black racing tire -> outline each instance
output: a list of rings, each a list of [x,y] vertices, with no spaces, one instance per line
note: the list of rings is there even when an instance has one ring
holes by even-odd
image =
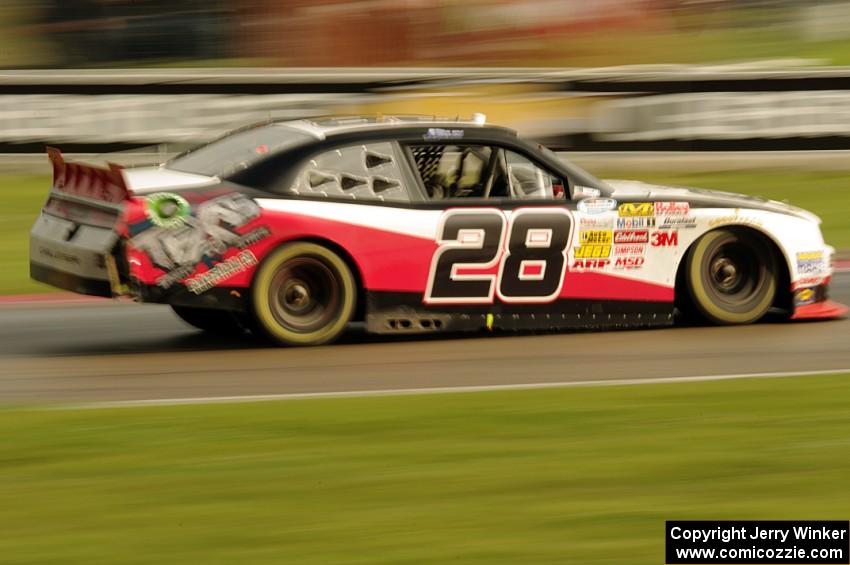
[[[172,311],[182,320],[190,325],[207,332],[223,335],[238,335],[244,333],[246,327],[241,318],[239,313],[227,310],[221,310],[171,305]]]
[[[257,326],[274,341],[282,345],[310,346],[328,343],[339,337],[355,313],[357,297],[357,284],[351,270],[345,260],[328,248],[311,242],[295,242],[284,245],[272,252],[263,262],[257,272],[253,282],[251,299],[253,315]]]
[[[704,234],[689,250],[685,259],[685,281],[693,310],[710,322],[720,325],[736,325],[753,323],[763,317],[774,302],[777,295],[777,257],[771,245],[762,237],[748,230],[728,229],[719,229]]]

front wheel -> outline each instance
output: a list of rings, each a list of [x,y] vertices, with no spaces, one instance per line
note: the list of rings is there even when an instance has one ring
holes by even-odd
[[[760,319],[768,310],[775,300],[777,291],[777,262],[775,253],[761,237],[743,230],[720,229],[706,233],[689,251],[686,257],[686,283],[694,309],[705,318],[713,323],[727,325],[752,323]]]
[[[263,262],[256,275],[252,289],[252,308],[258,326],[273,340],[286,345],[318,345],[332,341],[342,333],[355,312],[357,292],[356,282],[350,268],[337,254],[325,247],[309,242],[295,242],[281,247],[270,254]]]

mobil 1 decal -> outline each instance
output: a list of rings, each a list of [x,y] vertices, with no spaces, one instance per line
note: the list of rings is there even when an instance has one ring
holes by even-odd
[[[432,259],[424,302],[449,304],[492,303],[496,296],[505,303],[541,303],[553,301],[559,295],[563,285],[572,226],[572,215],[564,208],[525,208],[516,210],[508,217],[500,210],[492,208],[475,209],[453,209],[444,213],[437,230],[438,247]]]

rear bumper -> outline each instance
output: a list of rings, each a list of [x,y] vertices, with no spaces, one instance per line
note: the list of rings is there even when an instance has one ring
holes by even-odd
[[[33,226],[30,233],[30,275],[34,280],[60,288],[78,293],[97,296],[112,297],[115,280],[111,282],[108,264],[119,236],[111,229],[77,224],[71,221],[48,214],[42,213]]]

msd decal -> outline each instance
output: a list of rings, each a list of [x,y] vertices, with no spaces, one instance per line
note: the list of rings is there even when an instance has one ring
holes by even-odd
[[[678,231],[659,231],[653,233],[651,239],[651,245],[654,247],[665,247],[678,246]]]
[[[631,256],[627,257],[620,257],[616,259],[614,266],[615,269],[633,269],[640,268],[645,262],[645,258],[641,256]]]

